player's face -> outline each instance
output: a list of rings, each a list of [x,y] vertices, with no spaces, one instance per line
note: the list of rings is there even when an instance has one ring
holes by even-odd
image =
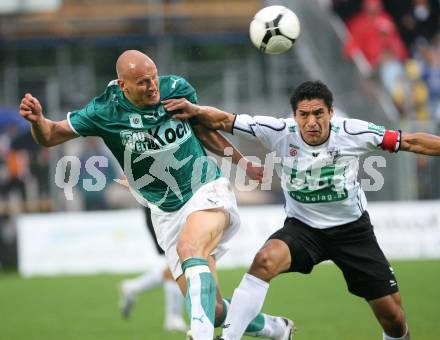
[[[139,107],[143,107],[156,105],[160,102],[159,81],[156,67],[152,64],[143,64],[145,65],[138,66],[131,70],[127,76],[122,80],[119,81],[119,85],[128,99],[134,104]]]
[[[333,109],[326,106],[325,102],[321,99],[313,99],[311,100],[304,100],[299,102],[296,110],[294,113],[294,117],[299,127],[303,140],[310,145],[318,145],[324,143],[328,138],[330,131],[330,120],[333,115]]]

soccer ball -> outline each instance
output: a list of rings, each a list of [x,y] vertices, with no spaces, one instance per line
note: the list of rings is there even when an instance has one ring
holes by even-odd
[[[256,14],[250,25],[250,38],[253,44],[261,51],[270,54],[280,54],[289,50],[300,34],[300,23],[298,18],[294,12],[283,6],[275,5],[277,6],[269,6],[262,9]]]

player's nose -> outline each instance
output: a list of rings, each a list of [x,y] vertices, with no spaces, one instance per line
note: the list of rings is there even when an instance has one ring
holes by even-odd
[[[307,125],[310,126],[316,126],[317,124],[317,120],[315,116],[314,115],[310,115],[306,118],[308,118],[307,121]]]
[[[152,81],[149,83],[148,90],[152,92],[153,92],[157,90],[158,88],[158,84],[156,82]]]

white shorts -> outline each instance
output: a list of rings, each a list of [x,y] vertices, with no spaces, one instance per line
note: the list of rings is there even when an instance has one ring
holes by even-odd
[[[166,212],[161,210],[156,206],[150,205],[152,216],[152,221],[159,245],[164,250],[168,265],[175,279],[183,274],[179,257],[177,253],[176,245],[181,231],[188,217],[192,212],[209,209],[222,208],[229,213],[229,217],[230,224],[225,230],[217,246],[211,254],[218,260],[228,249],[226,244],[238,230],[240,223],[239,215],[235,196],[230,186],[229,181],[225,178],[220,178],[203,186],[178,210],[173,212]]]

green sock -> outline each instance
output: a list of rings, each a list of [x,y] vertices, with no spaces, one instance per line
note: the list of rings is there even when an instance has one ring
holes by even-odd
[[[208,267],[208,260],[201,258],[189,258],[182,263],[182,270],[184,271],[187,281],[186,308],[191,321],[200,321],[203,325],[205,318],[207,318],[213,327],[214,323],[216,300],[216,286],[214,278]]]
[[[264,329],[265,323],[264,313],[259,313],[250,323],[247,327],[245,331],[246,336],[247,335],[254,336],[258,336],[258,334]],[[216,318],[215,322],[214,327],[219,327],[223,326],[227,314],[227,310],[229,307],[230,303],[230,299],[224,297],[223,302],[223,310],[222,314],[218,317]]]

